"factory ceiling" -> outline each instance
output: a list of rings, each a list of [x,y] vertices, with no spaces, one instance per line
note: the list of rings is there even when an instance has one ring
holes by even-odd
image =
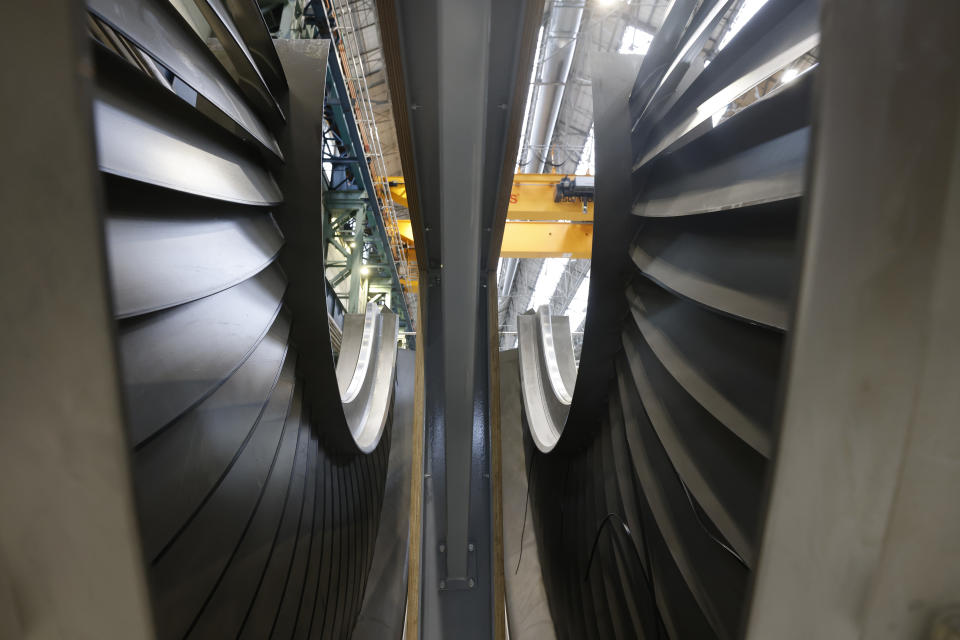
[[[591,54],[598,52],[616,52],[643,55],[665,18],[674,0],[548,0],[545,5],[515,173],[555,173],[559,175],[593,175],[593,102],[590,78]],[[590,259],[552,257],[548,258],[503,258],[498,265],[500,347],[504,349],[516,346],[517,315],[547,303],[554,314],[570,316],[577,353],[585,313],[590,271]],[[362,69],[370,95],[385,164],[390,175],[402,175],[384,65],[384,56],[374,0],[323,0],[338,6],[342,15],[350,15],[350,23],[333,27],[355,31],[363,52],[353,63]],[[274,33],[281,37],[311,27],[311,0],[260,0],[261,8]],[[705,64],[767,0],[741,0],[734,2],[711,36],[711,42],[694,64]],[[409,217],[404,207],[397,204],[397,217]]]
[[[550,0],[546,3],[541,29],[516,173],[557,173],[557,176],[594,174],[593,101],[590,78],[591,55],[596,52],[614,52],[643,55],[665,18],[674,0]],[[590,260],[554,257],[550,258],[504,258],[499,263],[499,324],[501,349],[516,347],[517,315],[546,303],[554,314],[569,316],[578,355],[589,287]],[[733,4],[713,34],[704,54],[694,64],[705,64],[767,0],[741,0]]]

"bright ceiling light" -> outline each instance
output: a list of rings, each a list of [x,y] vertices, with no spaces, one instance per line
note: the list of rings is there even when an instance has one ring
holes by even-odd
[[[788,83],[795,79],[799,75],[799,71],[795,68],[787,68],[783,73],[780,79],[782,84]]]
[[[612,5],[617,3],[618,0],[597,0],[598,5],[601,6],[612,6]]]
[[[365,266],[362,266],[360,270],[361,275],[368,275],[370,271],[369,267]]]

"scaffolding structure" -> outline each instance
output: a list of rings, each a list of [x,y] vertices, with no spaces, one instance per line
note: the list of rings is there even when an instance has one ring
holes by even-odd
[[[417,267],[408,257],[399,229],[397,213],[390,194],[389,180],[376,118],[366,79],[367,73],[363,60],[364,50],[359,36],[362,26],[358,25],[356,6],[344,0],[324,0],[324,7],[331,35],[337,49],[345,84],[348,90],[363,147],[390,248],[408,308],[412,313],[416,306],[413,298],[416,294]]]

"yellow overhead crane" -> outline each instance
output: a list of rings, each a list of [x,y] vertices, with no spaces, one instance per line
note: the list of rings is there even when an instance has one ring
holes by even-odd
[[[590,258],[592,245],[593,197],[593,176],[564,176],[557,174],[515,174],[511,192],[506,225],[500,257],[517,258],[536,258],[553,257]],[[389,177],[389,182],[392,199],[399,204],[407,206],[405,183],[402,177]],[[410,220],[398,220],[400,235],[408,245],[408,251],[413,252],[413,236]]]

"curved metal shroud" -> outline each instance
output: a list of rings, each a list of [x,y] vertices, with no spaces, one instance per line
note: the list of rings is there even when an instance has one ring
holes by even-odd
[[[543,306],[535,313],[528,313],[518,316],[519,351],[519,362],[525,414],[533,441],[541,452],[547,453],[553,450],[563,433],[569,412],[577,373],[571,332],[568,318],[561,316],[551,316],[547,306]]]
[[[391,312],[381,312],[374,303],[369,303],[364,315],[350,314],[345,317],[342,342],[337,364],[337,377],[346,419],[356,446],[362,453],[369,453],[375,449],[385,426],[392,399],[395,379],[399,317]]]

